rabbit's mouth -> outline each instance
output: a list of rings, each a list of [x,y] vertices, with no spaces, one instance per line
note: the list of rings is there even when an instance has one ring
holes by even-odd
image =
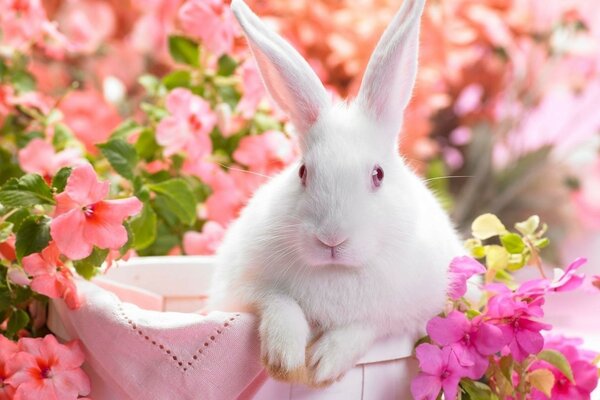
[[[332,240],[324,240],[317,238],[310,244],[308,254],[308,261],[310,265],[315,267],[332,266],[353,267],[357,267],[359,266],[356,259],[352,256],[350,246],[347,239],[342,240],[338,239]]]

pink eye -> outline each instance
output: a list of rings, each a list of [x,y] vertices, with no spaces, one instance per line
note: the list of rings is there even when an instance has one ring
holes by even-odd
[[[303,185],[306,185],[306,180],[307,172],[306,168],[304,164],[302,164],[299,170],[299,176]]]
[[[384,176],[384,172],[382,168],[380,166],[376,165],[374,166],[372,173],[372,182],[375,188],[378,188],[381,184],[383,180]]]

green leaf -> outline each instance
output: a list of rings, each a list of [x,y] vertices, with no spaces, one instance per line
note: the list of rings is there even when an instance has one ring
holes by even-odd
[[[54,135],[52,139],[52,143],[57,151],[63,150],[67,144],[74,136],[72,132],[68,126],[59,123],[54,126]]]
[[[56,189],[57,193],[59,193],[63,192],[66,186],[67,182],[68,179],[72,171],[72,167],[63,167],[56,173],[52,181],[52,187]]]
[[[515,224],[515,228],[522,234],[526,236],[529,235],[533,235],[538,228],[540,223],[540,219],[538,215],[534,215],[530,217],[525,221],[519,222]]]
[[[11,178],[22,176],[23,172],[19,166],[17,157],[16,152],[10,152],[4,148],[0,147],[0,186]],[[2,133],[0,133],[0,137],[2,137]]]
[[[534,387],[543,393],[550,399],[552,391],[555,383],[555,379],[554,375],[550,370],[546,369],[537,369],[527,374],[527,378],[533,387]]]
[[[497,270],[501,270],[505,269],[508,265],[509,261],[509,254],[502,246],[496,245],[489,245],[485,246],[486,252],[486,264],[488,269]]]
[[[228,104],[233,109],[235,109],[241,97],[240,93],[232,86],[218,86],[217,91],[222,101]]]
[[[180,237],[172,232],[163,221],[159,220],[158,223],[156,239],[154,243],[150,246],[146,248],[139,251],[138,254],[141,256],[166,255],[171,249],[180,244]]]
[[[13,231],[14,232],[18,231],[20,228],[22,224],[31,214],[30,210],[27,208],[20,208],[22,209],[18,209],[7,218],[5,220],[14,224]]]
[[[139,131],[141,127],[137,122],[131,119],[128,119],[124,121],[111,133],[110,140],[116,139],[120,139],[125,140],[132,134]]]
[[[488,400],[491,398],[492,394],[490,387],[481,382],[475,381],[468,379],[463,379],[460,383],[461,388],[469,395],[470,399],[475,400]]]
[[[46,216],[29,216],[22,224],[16,234],[16,241],[15,246],[17,258],[19,260],[28,255],[42,251],[48,244],[51,238],[50,233],[50,225],[51,219]]]
[[[168,37],[168,46],[169,52],[173,59],[177,62],[196,67],[199,67],[199,47],[197,43],[190,39],[183,36],[173,35]]]
[[[526,246],[524,242],[521,237],[517,234],[513,233],[509,233],[501,236],[500,239],[502,244],[507,251],[512,254],[521,254],[525,250]]]
[[[133,234],[133,248],[137,250],[146,248],[152,244],[156,240],[157,222],[157,218],[156,214],[149,203],[145,203],[141,213],[130,221],[130,227]]]
[[[540,239],[535,241],[534,244],[537,248],[542,249],[548,246],[550,242],[548,238],[542,238]]]
[[[226,54],[220,57],[218,61],[218,67],[217,74],[221,76],[231,76],[235,71],[238,65],[235,59],[230,56]]]
[[[138,161],[137,153],[133,145],[130,144],[121,139],[113,139],[106,143],[97,145],[103,154],[107,159],[116,172],[125,178],[131,180],[134,178],[134,169]]]
[[[26,71],[22,70],[13,71],[11,75],[11,81],[12,83],[18,91],[25,92],[35,90],[36,84],[34,77]]]
[[[0,203],[10,207],[26,207],[41,204],[55,204],[51,189],[40,175],[34,174],[28,174],[18,178],[11,178],[0,190]]]
[[[29,324],[30,318],[28,314],[24,310],[16,309],[12,314],[8,323],[6,333],[7,337],[14,337],[20,330],[25,328]]]
[[[88,257],[83,259],[79,260],[73,262],[74,267],[79,275],[88,280],[92,279],[96,275],[100,272],[100,268],[102,264],[105,260],[108,254],[109,250],[107,249],[100,249],[95,246],[92,252]]]
[[[0,243],[1,243],[7,240],[10,236],[13,231],[13,227],[14,227],[13,223],[6,221],[2,221],[4,222],[0,222]]]
[[[472,233],[474,237],[483,240],[488,239],[492,237],[504,234],[507,232],[504,226],[497,216],[488,213],[480,216],[475,219],[472,224]]]
[[[155,135],[151,129],[144,129],[139,136],[137,141],[134,146],[139,158],[149,161],[153,158],[160,147],[156,141]]]
[[[163,83],[168,90],[171,90],[175,88],[179,87],[190,88],[192,80],[191,77],[191,72],[182,70],[177,70],[165,76],[162,80]]]
[[[146,90],[149,95],[157,95],[160,89],[160,83],[159,79],[155,76],[150,74],[144,74],[138,78],[138,83]]]
[[[163,203],[168,209],[171,212],[176,215],[181,222],[187,225],[192,225],[196,219],[196,204],[194,195],[190,187],[184,179],[176,178],[155,184],[149,185],[149,189],[154,192],[162,199]]]
[[[546,349],[539,353],[537,356],[538,359],[545,361],[549,363],[558,369],[573,383],[574,383],[573,373],[570,365],[568,361],[563,354],[556,350]]]

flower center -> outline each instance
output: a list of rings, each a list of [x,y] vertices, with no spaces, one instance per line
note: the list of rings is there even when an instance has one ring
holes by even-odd
[[[448,370],[444,370],[441,375],[442,379],[448,378],[450,376],[450,372]]]
[[[42,379],[48,379],[52,377],[51,370],[49,367],[45,367],[40,370],[40,375]]]
[[[463,339],[463,340],[465,344],[469,344],[470,342],[470,334],[466,333]]]
[[[13,11],[22,13],[26,13],[28,11],[29,7],[28,0],[15,0],[12,5],[12,7]]]
[[[191,126],[193,130],[200,130],[202,127],[202,123],[198,117],[194,114],[193,114],[189,116],[188,121],[189,125]]]
[[[91,217],[94,213],[94,205],[92,204],[93,205],[88,205],[82,208],[83,211],[86,217]]]

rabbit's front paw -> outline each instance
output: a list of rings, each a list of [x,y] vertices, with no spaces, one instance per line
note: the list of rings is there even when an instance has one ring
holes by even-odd
[[[314,343],[307,348],[307,365],[308,371],[307,382],[310,386],[319,387],[329,386],[336,381],[341,379],[346,372],[354,366],[358,360],[368,348],[373,341],[374,337],[370,330],[356,329],[348,327],[327,331]]]
[[[262,360],[269,374],[276,379],[292,382],[304,382],[306,378],[305,356],[307,339],[307,327],[290,324],[289,321],[272,321],[268,324],[263,322],[260,327],[261,349],[261,354]]]

